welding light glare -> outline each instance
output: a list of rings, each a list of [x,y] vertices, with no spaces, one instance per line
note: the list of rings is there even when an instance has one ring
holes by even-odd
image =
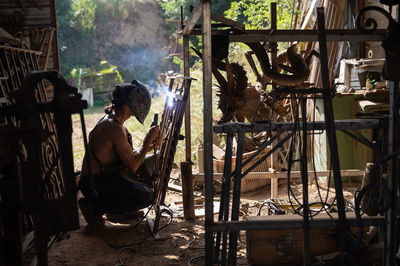
[[[170,92],[168,92],[167,95],[167,101],[168,107],[173,107],[174,105],[174,98],[172,93]]]

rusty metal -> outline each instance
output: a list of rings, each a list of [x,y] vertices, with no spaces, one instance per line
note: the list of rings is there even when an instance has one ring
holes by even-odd
[[[380,7],[376,6],[368,6],[364,8],[357,14],[356,21],[357,28],[362,32],[369,33],[374,33],[377,29],[377,22],[373,18],[369,17],[365,20],[363,24],[361,22],[361,18],[368,12],[374,11],[379,13],[386,17],[388,21],[388,27],[387,29],[388,33],[385,39],[382,43],[382,47],[384,48],[385,52],[385,60],[383,72],[382,74],[385,79],[399,81],[400,77],[398,74],[398,70],[400,67],[400,23],[393,19],[390,13],[384,9]]]
[[[0,80],[1,88],[0,97],[6,99],[5,103],[0,107],[3,126],[13,127],[17,131],[18,144],[15,148],[21,165],[23,197],[22,207],[33,218],[39,265],[47,265],[47,239],[51,235],[79,228],[79,224],[76,200],[76,192],[71,140],[72,132],[71,114],[80,112],[86,106],[86,102],[81,101],[81,95],[77,93],[77,89],[69,86],[60,74],[55,71],[39,71],[38,53],[34,51],[4,47],[0,47],[0,75],[7,78]],[[52,91],[45,90],[52,87]]]
[[[155,178],[156,182],[155,187],[155,201],[154,206],[155,216],[153,228],[153,233],[156,234],[159,228],[162,209],[165,198],[175,153],[180,135],[180,130],[182,125],[183,117],[190,89],[191,81],[191,77],[185,77],[181,78],[171,78],[168,94],[167,96],[160,126],[162,142],[157,158],[155,166]],[[175,79],[180,79],[180,81],[175,87]]]

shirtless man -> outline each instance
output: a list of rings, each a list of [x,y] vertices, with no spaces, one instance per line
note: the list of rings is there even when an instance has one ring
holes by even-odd
[[[102,217],[103,213],[120,214],[136,211],[148,206],[152,203],[154,196],[151,186],[151,174],[147,174],[139,168],[144,168],[145,155],[159,142],[160,131],[158,126],[152,126],[149,130],[140,149],[134,150],[132,146],[131,136],[123,125],[131,116],[135,116],[140,123],[144,121],[149,111],[151,103],[151,96],[146,86],[135,80],[130,84],[122,84],[115,87],[112,94],[112,103],[104,109],[106,114],[89,134],[89,154],[85,154],[82,166],[81,176],[78,185],[84,196],[78,202],[81,211],[89,225],[104,224]],[[90,158],[97,196],[95,195],[89,180],[87,161]]]

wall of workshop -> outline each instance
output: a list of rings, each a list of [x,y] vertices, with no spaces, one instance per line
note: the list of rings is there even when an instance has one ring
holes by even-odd
[[[336,131],[338,147],[339,159],[341,169],[357,169],[364,170],[366,163],[373,161],[373,153],[369,148],[340,131]],[[354,94],[346,94],[348,95],[335,97],[333,101],[334,120],[353,119],[355,118],[356,101],[360,98],[360,95]],[[330,154],[328,138],[325,131],[320,134],[314,135],[314,151],[315,165],[317,170],[327,170],[330,166]],[[322,98],[315,101],[316,107],[316,116],[315,114],[316,121],[324,121],[325,117]],[[372,139],[372,130],[360,130],[360,133],[364,135],[367,139]],[[344,177],[342,181],[355,180],[361,180],[360,177]],[[323,177],[321,181],[326,182],[328,177]]]

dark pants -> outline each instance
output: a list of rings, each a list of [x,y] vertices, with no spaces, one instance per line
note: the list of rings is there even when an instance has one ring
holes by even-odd
[[[154,201],[154,193],[149,185],[143,183],[151,184],[152,180],[152,169],[151,165],[154,161],[153,155],[145,158],[145,163],[142,164],[138,171],[140,178],[145,183],[136,182],[122,176],[118,173],[113,173],[98,175],[95,176],[95,188],[99,196],[93,203],[95,208],[98,213],[114,213],[119,214],[138,210],[149,206]],[[88,177],[82,177],[79,182],[79,188],[85,197],[90,196],[90,186]]]

